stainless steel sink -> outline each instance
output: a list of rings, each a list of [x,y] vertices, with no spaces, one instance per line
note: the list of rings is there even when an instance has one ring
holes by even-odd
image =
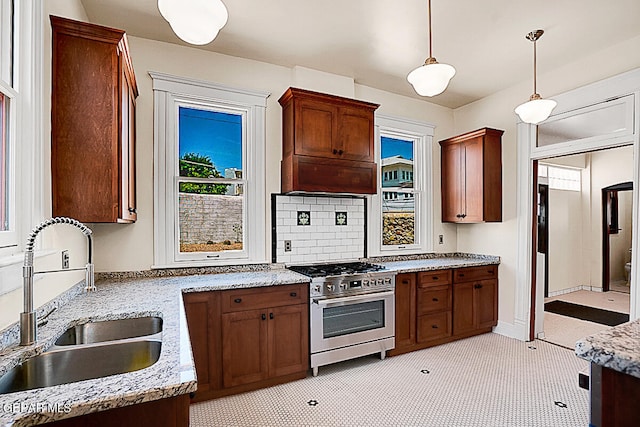
[[[62,348],[47,352],[29,359],[11,370],[0,378],[0,394],[9,393],[97,378],[118,374],[136,371],[153,365],[159,358],[161,350],[161,341],[155,340],[137,340],[111,344]]]
[[[95,343],[125,339],[146,336],[156,334],[162,331],[162,318],[158,317],[150,316],[149,317],[133,318],[91,322],[75,326],[66,330],[55,342],[55,346],[63,346]]]

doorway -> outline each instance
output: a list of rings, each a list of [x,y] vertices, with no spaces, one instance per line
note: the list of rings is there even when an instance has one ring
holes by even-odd
[[[633,182],[625,182],[602,188],[602,240],[603,276],[602,280],[604,293],[611,290],[620,292],[629,293],[629,285],[631,262],[632,216],[632,198]]]
[[[627,146],[572,155],[541,159],[537,163],[538,176],[537,191],[538,197],[536,237],[537,263],[536,285],[540,287],[538,292],[544,291],[542,298],[542,326],[536,337],[572,350],[579,339],[627,321],[629,317],[630,300],[628,293],[610,292],[605,287],[610,276],[609,260],[606,264],[603,250],[610,251],[602,235],[602,223],[609,224],[607,239],[608,244],[613,233],[628,234],[626,243],[613,243],[617,247],[626,244],[628,250],[631,245],[631,207],[622,210],[618,197],[622,191],[618,183],[633,177],[633,146]],[[617,253],[608,259],[617,262],[620,258]],[[615,264],[617,278],[622,265]]]

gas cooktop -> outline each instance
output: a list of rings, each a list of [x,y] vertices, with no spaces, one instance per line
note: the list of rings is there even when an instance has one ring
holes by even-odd
[[[287,266],[288,269],[310,277],[321,277],[345,275],[356,274],[379,271],[385,269],[385,266],[362,262],[350,262],[346,263],[339,263],[321,264],[307,265]]]

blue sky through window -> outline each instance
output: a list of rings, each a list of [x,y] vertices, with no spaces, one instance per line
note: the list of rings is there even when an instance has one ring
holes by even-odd
[[[187,153],[193,153],[209,157],[216,168],[223,177],[226,168],[233,168],[242,169],[242,116],[240,115],[183,107],[179,107],[179,157]]]
[[[403,158],[409,160],[413,160],[413,141],[402,140],[388,137],[381,136],[381,157],[382,159],[399,155]]]

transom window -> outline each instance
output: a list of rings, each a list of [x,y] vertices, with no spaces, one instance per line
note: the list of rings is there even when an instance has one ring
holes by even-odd
[[[370,198],[369,221],[370,227],[368,253],[372,255],[384,255],[394,253],[417,253],[432,250],[432,228],[431,149],[433,126],[410,120],[377,115],[376,120],[377,143],[376,152],[378,167],[379,192]]]
[[[154,135],[156,171],[154,178],[155,198],[157,202],[154,211],[154,267],[217,265],[222,264],[266,262],[266,223],[264,178],[265,120],[266,94],[230,88],[214,84],[152,72],[156,117],[163,118],[156,122]]]
[[[581,170],[576,168],[564,167],[546,164],[539,164],[538,171],[538,176],[544,178],[548,178],[548,184],[550,189],[573,191],[581,192]]]

